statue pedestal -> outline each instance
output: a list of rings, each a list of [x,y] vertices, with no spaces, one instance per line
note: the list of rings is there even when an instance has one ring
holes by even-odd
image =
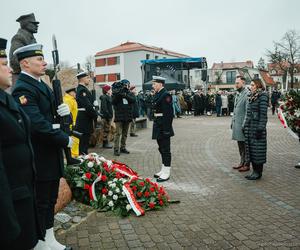
[[[55,214],[60,211],[71,201],[72,197],[72,192],[67,182],[64,178],[61,178],[60,180],[59,191],[57,201],[55,207]]]

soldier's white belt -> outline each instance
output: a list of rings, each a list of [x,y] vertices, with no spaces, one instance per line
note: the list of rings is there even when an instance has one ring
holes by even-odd
[[[59,129],[60,128],[60,124],[52,124],[52,128],[55,129]]]
[[[163,115],[163,113],[154,113],[154,117],[162,117]]]
[[[86,111],[86,109],[84,108],[78,108],[78,111]]]

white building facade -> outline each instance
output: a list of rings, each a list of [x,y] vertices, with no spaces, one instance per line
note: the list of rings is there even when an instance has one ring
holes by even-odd
[[[109,49],[99,52],[95,55],[95,72],[96,84],[101,85],[107,84],[111,85],[112,83],[121,79],[126,79],[136,86],[138,91],[142,89],[142,81],[141,60],[154,59],[173,58],[188,57],[188,56],[156,47],[144,45],[139,43],[127,42],[113,48]]]

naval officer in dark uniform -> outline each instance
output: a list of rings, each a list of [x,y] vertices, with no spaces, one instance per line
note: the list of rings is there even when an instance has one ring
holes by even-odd
[[[37,211],[43,235],[45,235],[45,241],[39,241],[35,249],[39,250],[54,249],[52,250],[68,249],[72,249],[59,243],[55,238],[53,229],[54,219],[54,209],[58,195],[59,181],[63,174],[64,165],[63,160],[63,148],[68,147],[72,147],[73,142],[71,137],[60,129],[60,125],[55,123],[55,116],[70,116],[70,111],[68,105],[64,103],[55,108],[54,96],[53,91],[39,78],[45,74],[47,64],[44,60],[42,45],[38,44],[33,44],[18,48],[14,53],[20,63],[21,71],[12,94],[15,99],[21,106],[21,107],[29,117],[31,122],[31,137],[34,153],[34,157],[37,179],[35,183],[36,187]]]
[[[165,78],[158,76],[153,76],[152,84],[155,94],[153,99],[152,106],[154,113],[154,118],[152,135],[152,139],[156,139],[159,147],[159,151],[161,155],[162,161],[162,166],[160,172],[156,173],[153,177],[157,178],[157,182],[161,182],[166,181],[170,178],[171,164],[171,156],[170,141],[170,137],[174,136],[174,132],[172,126],[173,116],[172,97],[164,87],[165,82]]]
[[[91,81],[90,77],[87,72],[82,72],[77,74],[78,84],[76,95],[76,99],[78,106],[78,113],[76,123],[76,130],[82,134],[79,144],[79,154],[88,154],[88,150],[90,137],[94,129],[94,120],[96,120],[98,116],[97,112],[94,105],[94,99],[88,87]]]
[[[11,95],[7,94],[4,90],[8,89],[11,85],[12,70],[8,65],[5,49],[7,40],[0,38],[0,198],[0,249],[25,250],[32,249],[42,237],[38,222],[34,188],[35,172],[33,151],[30,138],[30,124],[29,119],[22,109],[20,108]]]

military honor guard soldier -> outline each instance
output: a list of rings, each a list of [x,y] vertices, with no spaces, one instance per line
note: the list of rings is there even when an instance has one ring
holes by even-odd
[[[37,218],[34,185],[35,173],[33,153],[30,137],[30,123],[28,117],[11,96],[4,91],[11,86],[12,71],[9,67],[5,50],[7,41],[4,39],[0,38],[0,194],[1,198],[0,203],[0,249],[21,250],[32,249],[42,237]]]
[[[78,106],[78,113],[76,123],[76,130],[83,134],[80,138],[79,147],[79,154],[88,154],[89,141],[92,133],[94,129],[94,120],[96,120],[98,116],[96,109],[95,111],[94,100],[92,94],[88,88],[91,81],[90,77],[87,72],[81,72],[75,76],[78,78],[78,85],[77,89],[76,98]]]
[[[173,114],[172,97],[164,87],[165,82],[165,78],[158,76],[153,76],[152,85],[155,92],[154,98],[152,104],[153,109],[154,113],[153,128],[152,135],[152,139],[156,139],[159,147],[159,151],[161,155],[162,161],[162,166],[160,172],[156,173],[153,177],[157,178],[157,182],[161,182],[166,181],[170,178],[171,164],[171,159],[170,138],[175,135],[172,126],[173,118]]]
[[[70,116],[69,106],[65,104],[55,107],[53,91],[39,78],[45,74],[47,64],[44,60],[42,45],[38,44],[33,44],[19,48],[14,52],[20,64],[21,71],[12,94],[23,110],[29,116],[31,123],[31,138],[33,147],[37,181],[35,183],[36,189],[37,209],[39,221],[45,241],[39,241],[35,248],[38,250],[54,250],[73,249],[60,244],[55,238],[53,229],[54,219],[54,208],[58,195],[59,181],[63,174],[64,165],[63,160],[63,148],[68,147],[72,147],[73,142],[71,137],[60,129],[60,125],[54,123],[56,116]],[[19,157],[17,157],[19,163]]]

